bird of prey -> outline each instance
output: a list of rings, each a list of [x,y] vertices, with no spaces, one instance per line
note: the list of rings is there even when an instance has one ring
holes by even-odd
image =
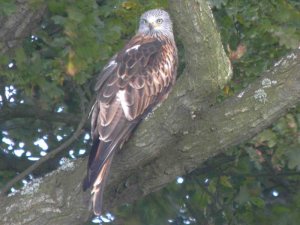
[[[142,14],[139,24],[139,28],[136,34],[126,45],[121,51],[114,55],[103,69],[96,84],[95,89],[97,98],[91,112],[91,133],[93,142],[89,157],[87,175],[83,182],[83,189],[85,190],[92,186],[92,198],[94,214],[99,215],[101,214],[104,187],[106,182],[113,157],[115,153],[125,142],[142,119],[158,104],[165,100],[176,80],[177,61],[177,50],[174,39],[173,33],[172,22],[169,15],[166,11],[159,9],[153,9]]]

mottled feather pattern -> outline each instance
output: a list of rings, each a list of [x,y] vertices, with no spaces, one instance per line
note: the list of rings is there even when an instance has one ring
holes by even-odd
[[[156,105],[160,103],[166,98],[175,82],[177,65],[177,51],[173,36],[167,32],[167,35],[156,33],[152,31],[148,33],[143,31],[138,32],[119,53],[114,56],[103,69],[95,86],[95,90],[97,94],[97,99],[93,107],[91,115],[91,131],[93,139],[93,143],[88,164],[88,174],[84,181],[84,190],[92,186],[94,213],[98,215],[101,213],[103,191],[107,178],[113,155],[124,143],[128,139],[135,128],[139,123]],[[143,14],[141,18],[147,18],[147,13],[152,17],[157,15],[152,15],[153,13],[162,16],[168,20],[169,16],[164,10],[151,10]]]

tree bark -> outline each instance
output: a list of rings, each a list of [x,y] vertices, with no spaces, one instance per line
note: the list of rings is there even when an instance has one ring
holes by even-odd
[[[108,210],[121,204],[133,201],[161,188],[179,176],[186,174],[201,166],[207,159],[229,148],[250,138],[268,126],[283,114],[288,109],[295,106],[300,100],[300,49],[296,50],[279,61],[271,70],[264,73],[259,78],[240,93],[219,104],[214,104],[214,95],[225,83],[231,76],[230,64],[224,52],[210,9],[204,0],[175,1],[171,0],[171,12],[175,22],[175,28],[179,33],[185,48],[186,67],[167,101],[146,119],[137,130],[131,139],[115,157],[112,166],[110,179],[106,188],[104,205]],[[1,199],[0,204],[0,224],[7,225],[62,224],[83,224],[90,215],[89,192],[84,193],[81,188],[81,182],[84,176],[86,168],[86,160],[75,160],[75,167],[70,170],[64,170],[60,169],[45,177],[33,194],[19,194]]]
[[[16,10],[12,14],[7,17],[2,18],[0,14],[0,50],[1,54],[7,53],[10,49],[14,48],[20,44],[26,37],[30,35],[32,31],[37,25],[41,20],[44,14],[46,9],[46,5],[41,5],[33,7],[30,5],[30,1],[26,0],[19,0],[15,2],[16,6]]]

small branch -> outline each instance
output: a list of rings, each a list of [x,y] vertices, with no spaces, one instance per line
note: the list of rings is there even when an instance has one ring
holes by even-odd
[[[1,191],[0,196],[4,196],[10,189],[13,185],[25,177],[44,163],[58,154],[69,146],[75,141],[76,141],[78,137],[83,133],[82,128],[83,128],[85,124],[89,114],[89,110],[94,102],[94,98],[90,104],[87,112],[85,112],[81,120],[72,136],[66,141],[58,147],[45,156],[18,175],[10,181],[3,187]]]
[[[20,172],[24,170],[24,168],[30,167],[29,166],[33,163],[24,157],[16,157],[13,155],[4,153],[2,149],[0,149],[0,171],[5,171],[3,170],[9,171]]]
[[[3,107],[0,112],[0,125],[2,122],[2,124],[9,120],[17,118],[32,118],[47,121],[60,122],[66,124],[75,126],[76,125],[81,121],[77,118],[79,117],[77,114],[65,113],[64,112],[58,113],[39,109],[33,106],[29,105],[19,105],[21,104],[11,107],[12,106]],[[85,123],[84,127],[88,127],[87,123],[86,125]]]
[[[131,202],[163,187],[177,177],[188,173],[199,167],[208,159],[230,147],[246,140],[264,129],[300,101],[300,52],[295,51],[283,58],[273,70],[263,74],[245,90],[222,103],[203,109],[203,95],[212,92],[207,89],[216,90],[229,76],[230,69],[225,57],[219,56],[213,52],[220,52],[220,39],[217,46],[211,46],[218,42],[211,38],[217,38],[206,31],[210,26],[212,15],[206,2],[201,0],[179,1],[172,0],[173,14],[177,19],[178,29],[187,39],[183,39],[187,57],[192,63],[187,63],[187,69],[179,79],[170,96],[164,104],[153,113],[152,117],[141,124],[131,139],[115,157],[112,166],[110,179],[105,190],[105,207],[110,209],[121,204]],[[0,200],[0,223],[5,225],[14,224],[84,224],[82,215],[91,212],[88,208],[90,202],[82,200],[88,194],[83,192],[81,186],[83,175],[86,171],[86,162],[78,160],[74,171],[64,174],[47,177],[35,194],[27,196],[18,195]],[[262,89],[267,95],[263,102],[255,97],[256,91]],[[273,82],[270,88],[262,88],[262,79],[269,79]],[[197,70],[191,66],[201,64]],[[178,13],[185,10],[184,14]],[[206,61],[210,66],[205,66]],[[31,205],[27,204],[30,199]]]
[[[300,176],[300,172],[283,172],[281,173],[220,173],[219,176],[225,176],[240,177],[270,177],[287,176]]]

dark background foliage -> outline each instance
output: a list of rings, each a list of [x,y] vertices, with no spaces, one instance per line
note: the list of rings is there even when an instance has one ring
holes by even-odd
[[[167,1],[117,0],[79,1],[31,0],[32,8],[47,3],[49,10],[38,28],[23,41],[22,45],[0,57],[0,113],[10,109],[17,109],[15,115],[2,113],[0,119],[0,149],[0,187],[28,166],[35,160],[46,154],[68,138],[75,129],[86,106],[93,96],[92,88],[97,74],[113,54],[118,51],[137,29],[137,19],[141,13],[148,9],[160,7],[168,8]],[[296,106],[269,128],[247,142],[211,159],[201,168],[183,178],[179,178],[165,188],[144,198],[131,205],[124,205],[112,211],[119,224],[177,224],[296,224],[300,222],[300,194],[299,190],[300,178],[300,109]],[[217,95],[220,102],[238,92],[290,50],[298,47],[300,34],[300,3],[296,0],[256,1],[228,0],[211,0],[211,6],[222,37],[223,43],[232,62],[234,73],[233,80]],[[62,156],[71,158],[84,157],[89,146],[89,128],[87,124],[84,133],[66,152],[52,160],[28,177],[27,181],[56,167]],[[0,18],[14,12],[16,4],[12,1],[0,0]],[[18,188],[23,185],[24,181],[13,188]],[[46,116],[34,116],[32,112]]]

